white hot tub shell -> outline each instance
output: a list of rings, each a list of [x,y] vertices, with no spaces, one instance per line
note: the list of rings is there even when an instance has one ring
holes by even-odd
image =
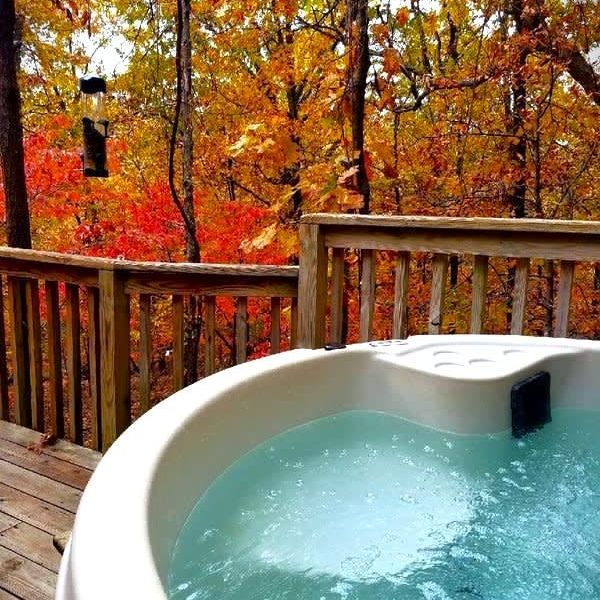
[[[167,599],[165,589],[170,557],[180,529],[201,493],[233,462],[263,441],[286,430],[318,418],[357,408],[388,412],[426,426],[457,433],[494,433],[511,427],[510,392],[512,385],[541,370],[550,372],[552,406],[600,408],[600,344],[593,341],[520,337],[519,336],[417,336],[404,340],[373,342],[335,350],[295,350],[234,367],[187,387],[156,406],[124,432],[102,459],[83,494],[69,545],[62,560],[56,596],[57,600]]]

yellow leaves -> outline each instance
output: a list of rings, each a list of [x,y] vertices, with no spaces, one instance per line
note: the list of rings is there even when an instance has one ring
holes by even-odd
[[[247,126],[244,132],[235,143],[229,146],[230,156],[234,158],[244,156],[249,159],[260,159],[264,165],[278,170],[294,164],[301,158],[300,149],[290,133],[288,123],[273,121],[272,127],[267,127],[267,123],[252,123]],[[281,123],[280,127],[276,126]]]
[[[264,228],[257,236],[250,240],[244,240],[240,245],[240,249],[247,254],[255,250],[261,250],[263,249],[272,243],[277,235],[277,223],[275,222]]]
[[[397,11],[396,15],[396,19],[401,28],[402,27],[406,26],[409,20],[410,16],[410,12],[408,8],[406,7],[402,7]]]
[[[298,146],[290,137],[286,135],[280,141],[279,145],[284,156],[286,160],[286,164],[292,164],[298,160],[299,158]]]
[[[376,23],[371,27],[371,31],[375,39],[379,44],[383,44],[388,40],[389,30],[386,24],[380,23]]]
[[[345,195],[342,199],[342,210],[346,211],[353,210],[358,210],[362,207],[364,203],[364,199],[362,194],[353,190],[347,190]]]
[[[248,135],[245,134],[240,137],[236,143],[230,146],[230,150],[233,157],[235,157],[242,153],[246,147],[250,143],[250,139]]]
[[[394,75],[400,72],[403,63],[402,62],[400,54],[396,49],[390,48],[386,48],[383,52],[383,66],[385,71],[390,75]]]

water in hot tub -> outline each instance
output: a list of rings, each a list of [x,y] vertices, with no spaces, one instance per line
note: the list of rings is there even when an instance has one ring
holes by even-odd
[[[238,460],[201,496],[179,535],[170,566],[169,591],[171,600],[411,600],[415,599],[456,600],[589,600],[600,597],[600,411],[555,410],[552,424],[518,441],[505,434],[482,436],[459,436],[428,429],[384,413],[353,411],[317,420],[274,437]]]

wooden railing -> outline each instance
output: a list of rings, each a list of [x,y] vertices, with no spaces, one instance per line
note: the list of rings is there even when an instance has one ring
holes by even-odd
[[[463,256],[461,267],[470,297],[470,320],[463,328],[477,334],[487,330],[486,307],[492,302],[488,283],[502,270],[506,299],[507,311],[509,332],[521,334],[536,303],[528,292],[536,268],[541,281],[539,259],[547,261],[560,280],[547,286],[553,334],[560,337],[577,332],[578,320],[569,319],[575,275],[596,278],[598,324],[600,320],[600,224],[591,222],[336,215],[306,215],[300,225],[300,267],[130,262],[5,248],[0,248],[0,418],[59,435],[104,451],[125,428],[157,400],[184,385],[186,305],[194,297],[201,305],[200,367],[203,375],[245,360],[260,327],[263,331],[258,355],[298,346],[314,348],[347,341],[347,331],[354,327],[358,341],[390,335],[399,339],[413,333],[453,331],[443,321],[448,315],[447,273],[457,254]],[[161,335],[163,356],[169,355],[169,363],[155,370],[156,335]],[[429,306],[413,307],[425,288],[428,294]],[[374,325],[375,316],[384,314],[391,323]],[[423,289],[413,294],[417,269]],[[469,294],[453,290],[454,298],[469,298]],[[352,304],[348,295],[358,292],[359,302]],[[415,325],[415,314],[420,311],[425,317]],[[165,353],[164,335],[170,340]],[[249,320],[248,299],[253,303]]]
[[[278,352],[281,347],[282,315],[285,307],[286,331],[293,336],[295,326],[298,268],[243,265],[152,263],[112,260],[6,248],[0,248],[0,274],[6,275],[5,284],[0,278],[0,418],[42,431],[46,430],[80,443],[84,442],[84,429],[87,444],[104,451],[129,424],[133,418],[151,407],[152,368],[153,298],[171,297],[172,342],[171,361],[172,391],[184,386],[184,303],[186,297],[202,298],[202,345],[204,374],[215,371],[215,345],[217,336],[225,339],[217,324],[217,297],[234,297],[236,305],[233,331],[228,332],[234,363],[247,360],[248,326],[248,298],[270,299],[270,352]],[[136,337],[138,358],[136,369],[136,411],[131,410],[131,338]],[[7,324],[4,318],[4,284],[7,289]],[[138,331],[132,332],[130,324],[136,322]],[[292,346],[296,340],[286,341],[286,347]],[[131,319],[134,307],[137,319]]]
[[[326,342],[343,343],[343,315],[348,249],[358,250],[360,257],[359,273],[360,319],[359,340],[371,340],[376,296],[376,260],[378,251],[394,252],[392,337],[405,338],[408,330],[409,278],[412,252],[432,255],[429,311],[427,331],[433,335],[442,331],[447,286],[449,257],[455,255],[471,255],[472,271],[468,279],[472,290],[470,333],[484,332],[488,287],[488,267],[493,256],[515,259],[508,269],[511,295],[506,301],[510,306],[510,333],[519,334],[523,332],[528,312],[528,288],[532,258],[559,262],[559,283],[555,301],[552,285],[548,302],[553,307],[553,336],[564,337],[569,333],[569,315],[576,262],[600,262],[600,223],[577,221],[559,221],[518,219],[410,217],[393,217],[317,214],[303,216],[300,227],[301,252],[300,261],[298,337],[300,347],[314,348],[322,346]],[[594,268],[591,263],[586,271],[593,276]]]

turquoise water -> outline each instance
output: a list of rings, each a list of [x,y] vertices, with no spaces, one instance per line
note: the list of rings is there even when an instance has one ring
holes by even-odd
[[[383,413],[355,411],[325,418],[281,434],[245,455],[220,476],[199,500],[182,529],[173,554],[169,577],[170,600],[447,600],[590,600],[600,597],[600,411],[555,410],[552,424],[518,441],[505,434],[489,436],[460,436],[434,431]]]

